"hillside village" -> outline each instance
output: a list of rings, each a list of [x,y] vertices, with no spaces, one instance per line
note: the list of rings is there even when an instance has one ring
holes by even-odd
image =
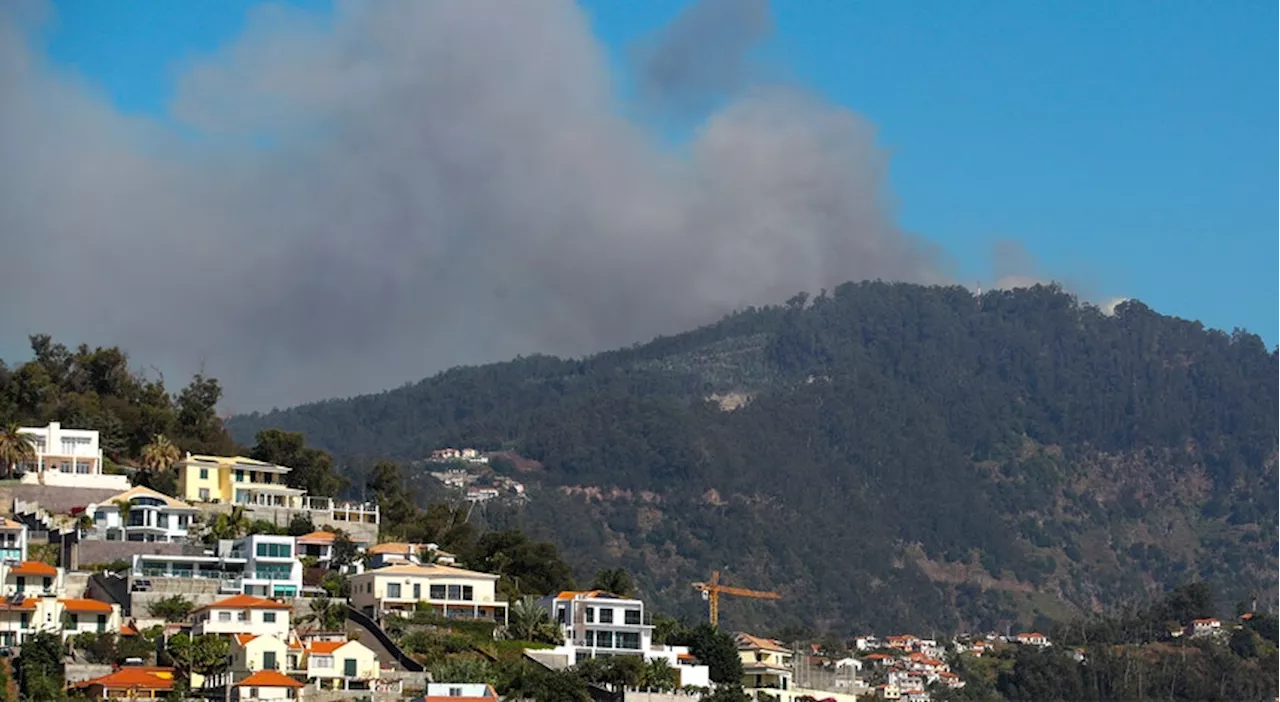
[[[723,633],[704,624],[685,646],[670,644],[659,630],[670,624],[632,593],[625,573],[615,571],[602,586],[517,598],[499,584],[500,575],[473,569],[436,544],[385,540],[383,505],[342,501],[289,486],[291,467],[240,456],[182,454],[160,443],[177,474],[173,495],[131,483],[127,475],[106,472],[98,432],[53,424],[17,429],[30,449],[13,465],[8,514],[0,524],[0,576],[6,600],[0,607],[0,651],[20,664],[45,654],[60,663],[62,694],[92,698],[304,699],[500,699],[479,668],[513,659],[546,673],[576,672],[591,699],[644,701],[715,699],[727,689],[753,700],[788,701],[877,699],[926,702],[967,685],[952,664],[1013,647],[1048,648],[1054,644],[1044,633],[962,635],[947,642],[908,634],[857,636],[841,645],[788,643],[746,632]],[[1168,636],[1223,638],[1234,626],[1215,619],[1195,619]],[[484,465],[478,451],[445,449],[432,456],[438,463]],[[551,690],[508,693],[506,699],[574,699],[576,693]],[[719,635],[732,652],[727,665],[708,642]],[[0,669],[12,681],[16,672],[6,661]],[[435,477],[453,481],[456,467]]]

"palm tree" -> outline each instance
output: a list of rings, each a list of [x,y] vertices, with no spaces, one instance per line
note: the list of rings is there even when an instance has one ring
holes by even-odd
[[[131,501],[122,499],[113,500],[113,504],[118,508],[120,517],[120,527],[122,528],[129,526],[129,518],[132,506]]]
[[[298,620],[300,624],[315,623],[314,629],[320,631],[336,631],[341,629],[346,618],[346,608],[343,603],[334,601],[327,597],[320,597],[312,600],[309,613]]]
[[[213,523],[209,525],[206,539],[219,540],[239,538],[249,530],[251,524],[246,514],[245,506],[235,505],[230,512],[217,515]]]
[[[151,442],[142,448],[142,461],[145,467],[154,472],[166,470],[175,464],[181,456],[178,449],[164,434],[156,434]]]
[[[38,460],[35,448],[29,437],[20,432],[20,426],[16,423],[10,423],[0,431],[0,462],[7,470],[7,476],[11,477],[16,471],[18,464]]]
[[[510,609],[508,618],[507,631],[508,638],[516,640],[560,644],[563,640],[559,630],[551,619],[550,614],[546,609],[538,604],[534,596],[527,596],[513,603]]]

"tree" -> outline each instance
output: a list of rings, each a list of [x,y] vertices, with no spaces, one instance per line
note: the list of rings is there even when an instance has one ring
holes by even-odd
[[[563,643],[563,636],[546,609],[538,604],[534,596],[526,596],[512,603],[508,615],[507,634],[509,638],[524,641],[557,644]]]
[[[0,462],[6,470],[6,475],[11,476],[15,474],[18,464],[37,461],[37,456],[34,446],[29,437],[20,432],[20,426],[16,423],[11,423],[0,430]]]
[[[229,644],[227,639],[216,635],[207,635],[191,636],[185,633],[179,633],[169,639],[166,647],[178,671],[189,680],[192,673],[209,676],[224,671],[228,664]]]
[[[712,682],[726,684],[740,684],[743,676],[742,662],[732,636],[718,629],[706,621],[692,628],[674,632],[667,637],[669,644],[689,647],[691,653],[702,663],[709,667],[710,678]]]
[[[520,530],[505,530],[483,534],[478,541],[474,550],[469,556],[469,562],[482,570],[501,575],[514,594],[548,594],[573,587],[572,570],[561,558],[557,549],[552,543],[531,541]]]
[[[329,568],[333,570],[340,571],[355,563],[359,557],[360,553],[358,548],[345,531],[340,529],[335,531],[335,538],[331,547]]]
[[[112,500],[112,504],[117,507],[119,514],[121,527],[128,526],[132,508],[132,504],[131,500],[121,499]]]
[[[50,700],[60,698],[63,687],[62,643],[59,634],[42,631],[28,636],[23,643],[19,662],[22,690],[25,698],[35,700]]]
[[[221,397],[222,391],[218,380],[197,373],[189,385],[180,392],[177,399],[176,429],[179,441],[190,452],[222,454],[233,452],[235,447],[216,412],[216,406]]]
[[[348,485],[346,479],[334,473],[332,458],[326,453],[318,449],[306,447],[303,434],[275,429],[269,429],[258,432],[255,438],[256,443],[249,453],[251,458],[292,468],[286,478],[290,486],[305,490],[309,495],[334,497]]]
[[[143,448],[142,455],[142,460],[145,467],[154,473],[158,473],[167,470],[177,463],[180,457],[179,449],[163,434],[158,434],[153,437],[152,441]]]
[[[346,607],[343,603],[332,600],[327,597],[318,597],[311,601],[309,612],[298,620],[299,624],[312,624],[314,630],[328,632],[341,630],[347,617]]]
[[[489,662],[482,660],[462,658],[449,658],[436,663],[430,670],[432,680],[450,683],[485,683],[496,686],[500,678],[499,671]]]
[[[649,661],[642,672],[638,686],[663,691],[672,691],[680,686],[680,674],[678,670],[670,666],[665,659],[656,658]]]
[[[304,512],[297,512],[291,517],[288,529],[288,535],[296,537],[303,536],[311,533],[315,531],[315,526],[309,514]]]
[[[603,591],[623,597],[632,597],[635,593],[635,588],[630,575],[624,568],[605,568],[597,571],[589,589]]]
[[[388,460],[380,460],[375,464],[366,483],[367,490],[372,493],[379,508],[382,522],[385,530],[391,533],[401,533],[417,512],[409,493],[405,488],[404,481],[399,464]]]
[[[152,602],[147,609],[153,617],[161,618],[170,623],[182,622],[186,620],[194,607],[193,603],[179,595],[174,595]]]
[[[229,513],[220,513],[209,526],[206,536],[207,540],[217,541],[239,538],[250,530],[251,524],[247,516],[245,507],[241,505],[234,505]]]

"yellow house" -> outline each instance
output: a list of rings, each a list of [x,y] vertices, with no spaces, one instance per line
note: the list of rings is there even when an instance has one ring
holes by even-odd
[[[244,633],[232,635],[230,650],[232,671],[239,673],[266,670],[284,671],[288,658],[288,648],[286,642],[278,636],[270,634],[260,635]]]
[[[486,619],[506,624],[508,604],[497,597],[496,586],[499,576],[436,564],[431,565],[403,564],[369,570],[351,577],[351,605],[371,616],[379,616],[385,613],[411,614],[421,602],[427,604],[444,618]]]
[[[367,689],[370,681],[380,678],[380,667],[376,653],[356,640],[311,640],[302,643],[299,671],[304,671],[308,681],[316,681],[320,689]]]
[[[759,691],[787,700],[791,700],[792,682],[792,652],[778,641],[754,636],[744,633],[739,633],[734,636],[743,667],[743,688],[753,700]]]
[[[226,457],[187,454],[186,458],[179,463],[178,490],[182,497],[189,502],[211,502],[294,508],[301,508],[305,491],[287,486],[287,478],[291,468],[240,456]]]

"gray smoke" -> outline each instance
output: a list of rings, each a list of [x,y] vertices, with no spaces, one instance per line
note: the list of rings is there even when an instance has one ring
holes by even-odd
[[[688,7],[672,22],[647,41],[642,42],[633,53],[637,66],[638,82],[642,96],[664,108],[680,110],[699,110],[719,98],[732,94],[747,85],[752,73],[748,60],[750,50],[769,34],[771,27],[768,0],[703,0]]]
[[[0,313],[10,359],[28,332],[48,332],[69,343],[120,344],[140,363],[188,374],[200,366],[225,382],[229,409],[244,410],[383,389],[456,364],[486,362],[532,352],[581,354],[690,328],[745,305],[780,302],[795,293],[864,277],[933,282],[946,277],[935,251],[898,229],[886,198],[886,160],[869,123],[796,88],[742,84],[742,57],[769,21],[760,3],[712,3],[690,13],[648,46],[642,71],[666,100],[689,101],[701,91],[741,90],[706,119],[689,145],[677,153],[620,111],[607,60],[580,10],[569,0],[341,3],[326,21],[279,9],[258,12],[233,46],[196,62],[178,77],[172,124],[119,113],[102,95],[46,64],[11,20],[0,17]],[[731,55],[709,67],[697,45],[705,35]]]

